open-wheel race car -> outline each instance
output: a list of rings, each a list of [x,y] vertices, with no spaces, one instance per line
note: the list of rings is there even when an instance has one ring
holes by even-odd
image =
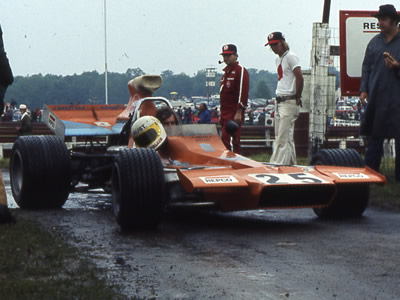
[[[44,120],[57,135],[51,136],[24,136],[17,139],[13,147],[10,163],[10,175],[12,191],[16,203],[22,208],[62,208],[70,193],[97,190],[112,194],[112,206],[118,224],[123,228],[154,228],[159,224],[166,209],[177,207],[191,207],[208,208],[225,212],[244,210],[311,207],[320,218],[360,217],[368,205],[370,183],[385,183],[385,177],[365,166],[359,154],[354,150],[333,149],[320,151],[315,155],[311,166],[276,165],[258,162],[227,150],[220,139],[216,125],[190,124],[163,127],[154,116],[159,107],[171,105],[166,98],[151,96],[161,84],[161,77],[148,75],[131,80],[128,85],[132,96],[127,107],[102,105],[46,106],[44,110]],[[77,139],[77,143],[64,143],[71,135]],[[84,135],[87,141],[79,142]]]

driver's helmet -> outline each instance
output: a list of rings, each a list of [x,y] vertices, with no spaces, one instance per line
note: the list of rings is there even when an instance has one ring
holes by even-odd
[[[135,142],[136,147],[141,148],[147,147],[156,150],[162,146],[166,140],[167,135],[163,126],[160,121],[156,118],[152,116],[143,116],[135,121],[131,128],[131,133],[133,138]]]

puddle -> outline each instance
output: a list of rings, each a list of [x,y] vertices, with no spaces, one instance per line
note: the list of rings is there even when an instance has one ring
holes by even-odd
[[[74,209],[85,210],[112,210],[112,199],[110,194],[102,194],[102,190],[98,189],[99,193],[98,194],[94,193],[87,194],[83,193],[71,193],[62,209],[70,210]],[[19,208],[13,197],[10,182],[10,178],[8,170],[2,170],[3,179],[4,179],[7,196],[8,206],[11,208]]]

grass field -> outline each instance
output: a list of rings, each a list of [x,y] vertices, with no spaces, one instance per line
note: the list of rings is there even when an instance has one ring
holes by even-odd
[[[126,299],[119,292],[119,287],[110,285],[106,279],[104,270],[99,269],[87,259],[83,258],[78,249],[71,246],[67,243],[67,237],[60,236],[59,232],[42,229],[37,222],[26,220],[20,216],[19,209],[13,209],[12,214],[17,217],[17,224],[13,225],[0,224],[0,283],[1,299],[30,299],[34,300],[51,299]],[[8,168],[9,159],[0,160],[0,168]]]
[[[396,182],[394,175],[395,163],[395,159],[386,157],[382,159],[380,172],[387,177],[387,182],[385,186],[372,185],[370,191],[370,202],[375,205],[393,210],[400,211],[400,182]]]
[[[28,221],[18,216],[18,212],[14,209],[12,213],[17,215],[18,222],[14,225],[0,225],[0,290],[2,299],[123,299],[118,290],[118,286],[110,286],[105,279],[104,272],[82,257],[77,249],[67,244],[63,238],[41,228],[36,222]]]

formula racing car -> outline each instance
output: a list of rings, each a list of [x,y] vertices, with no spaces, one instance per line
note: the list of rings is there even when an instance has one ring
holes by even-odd
[[[211,209],[225,212],[242,210],[296,208],[311,207],[320,218],[360,217],[368,205],[370,183],[385,183],[385,177],[365,166],[359,154],[354,150],[325,149],[316,153],[311,166],[279,165],[258,162],[227,150],[220,139],[216,125],[190,124],[186,125],[164,126],[153,116],[161,106],[173,108],[167,99],[153,96],[153,92],[162,85],[161,76],[146,75],[131,80],[128,85],[131,96],[127,106],[109,105],[50,105],[44,107],[44,120],[56,134],[52,136],[20,136],[13,146],[10,163],[10,177],[13,196],[20,208],[62,208],[70,193],[97,191],[111,194],[113,211],[120,228],[154,228],[159,224],[165,211],[177,207],[194,207]]]

